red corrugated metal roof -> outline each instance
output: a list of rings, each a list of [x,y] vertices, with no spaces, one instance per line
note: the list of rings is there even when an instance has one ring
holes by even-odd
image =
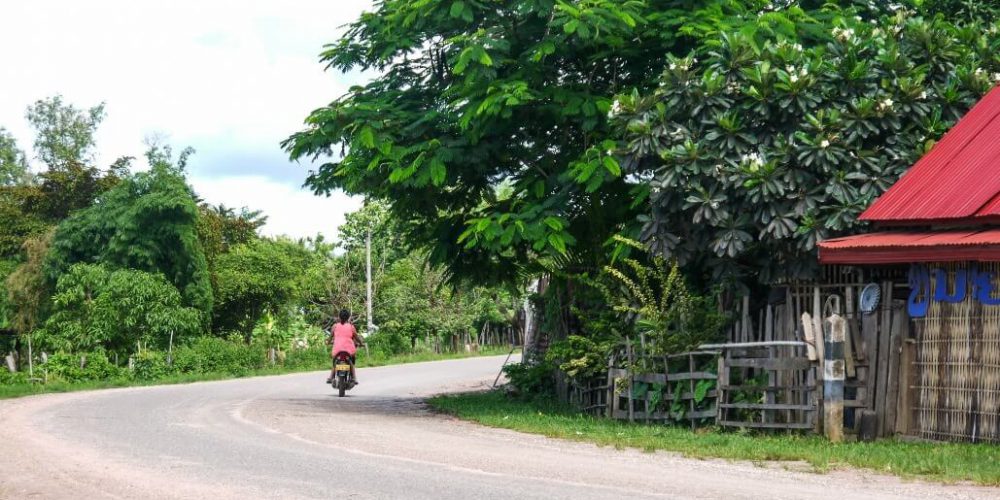
[[[895,223],[950,221],[948,222],[979,222],[986,218],[1000,217],[1000,87],[996,87],[981,100],[923,157],[885,193],[879,198],[860,216],[860,220]]]
[[[1000,261],[1000,228],[986,228],[984,229],[960,229],[936,231],[918,231],[880,232],[830,239],[819,243],[819,259],[822,264],[875,264],[958,261]]]

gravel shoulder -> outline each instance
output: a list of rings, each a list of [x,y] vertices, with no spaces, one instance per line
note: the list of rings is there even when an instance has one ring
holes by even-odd
[[[354,498],[676,498],[829,498],[836,495],[869,498],[1000,498],[1000,489],[960,485],[927,484],[851,470],[819,474],[797,470],[796,464],[759,465],[712,460],[691,460],[673,454],[618,450],[483,427],[431,412],[422,399],[432,394],[480,389],[489,386],[504,358],[496,357],[363,369],[359,373],[362,384],[343,399],[336,397],[317,373],[182,385],[48,395],[0,402],[0,471],[0,497],[5,498],[322,498],[345,495]]]

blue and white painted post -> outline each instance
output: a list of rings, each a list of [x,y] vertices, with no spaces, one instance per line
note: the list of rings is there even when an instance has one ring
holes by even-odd
[[[845,358],[844,346],[846,327],[846,322],[841,316],[834,314],[826,319],[829,334],[825,336],[823,376],[824,398],[824,433],[831,442],[838,443],[843,441]]]

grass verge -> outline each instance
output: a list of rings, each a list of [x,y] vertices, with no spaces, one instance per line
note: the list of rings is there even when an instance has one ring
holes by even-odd
[[[854,443],[832,444],[817,436],[754,434],[713,430],[692,431],[676,427],[635,424],[585,416],[554,404],[545,402],[530,402],[508,398],[503,393],[493,392],[439,396],[429,401],[433,407],[461,418],[489,426],[618,448],[636,448],[648,451],[671,451],[693,458],[717,458],[758,462],[771,461],[800,461],[808,463],[817,472],[848,466],[899,476],[945,482],[967,481],[982,485],[1000,486],[1000,446],[984,444],[932,443],[916,443],[885,440],[872,443]]]
[[[53,381],[46,383],[0,385],[0,399],[6,399],[48,393],[59,393],[112,388],[178,384],[206,381],[214,381],[259,376],[278,375],[331,369],[328,361],[320,365],[290,367],[278,366],[271,368],[244,371],[240,373],[220,372],[173,374],[149,380],[138,380],[130,378],[117,378],[106,380],[73,382]],[[485,348],[475,353],[441,353],[425,352],[384,357],[378,356],[365,356],[364,351],[358,353],[358,368],[457,359],[485,356],[504,355],[510,352],[508,348]]]

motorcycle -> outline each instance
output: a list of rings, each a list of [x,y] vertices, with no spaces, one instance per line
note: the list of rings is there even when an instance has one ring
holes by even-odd
[[[344,397],[346,392],[356,385],[352,373],[352,365],[351,356],[346,352],[338,352],[335,357],[334,365],[335,375],[331,381],[331,385],[338,391],[339,397]]]

